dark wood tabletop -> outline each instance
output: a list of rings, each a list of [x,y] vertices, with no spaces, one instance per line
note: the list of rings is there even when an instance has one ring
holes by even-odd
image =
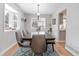
[[[45,34],[45,39],[48,40],[55,40],[55,39],[52,35],[48,34]],[[30,34],[25,37],[22,39],[32,39],[32,35]]]
[[[45,39],[48,40],[55,40],[55,36],[54,38],[53,36],[49,34],[45,34]]]

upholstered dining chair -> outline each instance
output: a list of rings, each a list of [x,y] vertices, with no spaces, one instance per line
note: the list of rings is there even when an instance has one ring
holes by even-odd
[[[20,31],[16,31],[15,33],[17,42],[20,47],[27,47],[28,45],[26,41],[24,39],[23,41],[22,35]]]
[[[31,43],[32,50],[34,53],[34,55],[42,56],[44,51],[45,51],[46,47],[46,43],[45,36],[43,35],[34,35],[32,36],[33,40],[32,38],[32,45]]]
[[[19,46],[22,46],[23,41],[22,40],[22,36],[20,32],[21,31],[16,31],[15,33],[17,42]]]

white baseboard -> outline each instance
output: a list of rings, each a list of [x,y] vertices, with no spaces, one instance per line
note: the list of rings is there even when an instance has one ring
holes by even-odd
[[[11,45],[3,51],[0,53],[0,55],[3,55],[5,53],[11,48],[18,43],[16,41],[15,43]]]
[[[79,51],[74,50],[74,49],[67,45],[66,44],[65,49],[68,50],[72,55],[77,56],[79,56]]]

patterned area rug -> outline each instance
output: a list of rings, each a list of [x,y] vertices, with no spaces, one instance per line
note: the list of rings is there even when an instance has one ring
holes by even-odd
[[[34,54],[31,49],[30,47],[20,47],[21,48],[18,48],[17,52],[13,55],[15,56],[34,56]],[[53,53],[52,45],[50,43],[47,48],[47,50],[44,54],[43,52],[43,56],[59,56],[57,52],[55,50]]]

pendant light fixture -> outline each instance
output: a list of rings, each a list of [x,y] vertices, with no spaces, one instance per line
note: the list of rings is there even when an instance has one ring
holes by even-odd
[[[37,19],[39,20],[40,13],[39,12],[39,7],[40,5],[38,3],[37,7],[38,11],[37,12]]]

